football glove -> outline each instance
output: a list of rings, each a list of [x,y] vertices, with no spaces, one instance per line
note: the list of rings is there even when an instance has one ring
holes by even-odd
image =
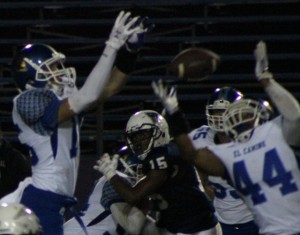
[[[124,44],[127,39],[134,33],[139,30],[140,30],[140,25],[133,26],[135,23],[139,18],[140,17],[129,18],[131,14],[132,13],[128,12],[121,11],[118,16],[115,22],[109,37],[108,41],[106,41],[106,44],[111,46],[112,47],[117,50],[121,48]]]
[[[263,79],[269,79],[273,78],[273,74],[268,71],[269,67],[269,66],[266,43],[264,41],[260,41],[256,46],[256,48],[254,51],[255,58],[256,62],[255,67],[255,75],[258,81],[262,80]]]
[[[160,100],[162,104],[166,110],[169,115],[171,115],[178,111],[179,110],[179,106],[177,98],[177,93],[176,88],[177,87],[173,86],[169,89],[163,85],[162,79],[157,82],[153,81],[152,83],[152,87],[155,94]]]
[[[146,21],[148,21],[148,17],[144,17],[146,18],[141,18],[136,21],[133,25],[132,27],[138,27],[138,31],[137,29],[132,35],[130,35],[128,39],[125,43],[126,49],[131,52],[133,52],[137,51],[143,46],[145,34],[146,33],[150,32],[154,27],[156,25],[152,24],[150,24]]]
[[[95,163],[97,164],[93,166],[94,169],[99,171],[101,173],[109,180],[116,174],[116,171],[118,164],[119,155],[117,154],[113,155],[112,160],[108,153],[106,153]]]

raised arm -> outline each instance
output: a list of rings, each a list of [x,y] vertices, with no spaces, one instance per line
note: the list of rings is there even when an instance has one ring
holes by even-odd
[[[199,170],[207,174],[217,176],[225,176],[225,168],[221,160],[213,153],[209,149],[205,148],[200,149],[196,150],[187,134],[189,129],[187,121],[184,116],[182,112],[180,111],[175,87],[172,87],[168,92],[168,88],[164,86],[161,80],[156,83],[153,81],[152,85],[154,92],[160,100],[162,104],[166,110],[167,115],[166,117],[169,124],[170,130],[173,136],[175,141],[179,148],[183,159],[191,164],[195,165]]]
[[[151,31],[154,27],[154,25],[148,22],[148,17],[144,17],[137,20],[133,26],[134,28],[137,24],[139,26],[137,30],[132,34],[128,38],[124,45],[118,52],[116,59],[115,65],[112,71],[109,79],[100,98],[99,102],[104,101],[112,96],[116,94],[123,88],[127,81],[130,74],[134,71],[137,60],[140,53],[139,53],[143,45],[144,41],[145,34]]]
[[[97,102],[103,93],[104,89],[106,86],[109,78],[117,55],[117,51],[123,46],[128,37],[138,30],[139,30],[140,25],[133,26],[138,19],[138,17],[132,18],[134,19],[129,18],[131,14],[130,11],[126,13],[122,11],[118,16],[116,20],[105,47],[103,52],[99,60],[89,75],[81,89],[74,93],[68,98],[64,100],[60,106],[58,116],[58,123],[64,122],[74,115],[79,113],[89,108]],[[106,96],[111,95],[107,94]]]
[[[283,117],[283,133],[287,142],[292,146],[296,147],[300,146],[300,131],[299,133],[300,125],[300,107],[299,103],[291,93],[273,79],[273,74],[269,72],[268,67],[267,49],[264,41],[260,41],[257,45],[254,52],[256,61],[255,72],[256,77],[260,84],[264,87],[265,91],[269,96],[272,101],[280,113]]]

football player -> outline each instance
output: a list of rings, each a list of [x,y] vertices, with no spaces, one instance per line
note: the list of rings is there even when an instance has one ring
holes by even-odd
[[[184,159],[209,175],[227,177],[228,181],[235,187],[248,207],[253,212],[255,221],[259,228],[259,233],[276,235],[289,234],[300,234],[299,220],[300,216],[300,182],[299,159],[296,151],[300,146],[300,107],[298,101],[283,87],[274,80],[272,74],[268,70],[268,63],[265,43],[261,41],[257,45],[255,52],[256,63],[255,74],[258,81],[263,87],[280,114],[272,120],[267,121],[270,114],[259,102],[251,99],[241,99],[234,102],[229,106],[223,115],[224,130],[232,140],[232,142],[196,150],[187,135],[187,126],[184,118],[179,109],[176,93],[174,88],[169,91],[161,82],[152,84],[154,91],[166,109],[169,116],[168,120],[175,136],[175,140],[181,151]]]
[[[116,174],[116,160],[119,156],[115,154],[111,160],[108,154],[103,155],[94,167],[106,177],[125,201],[132,205],[137,205],[143,200],[149,197],[154,206],[150,209],[156,212],[157,225],[166,234],[193,234],[210,235],[217,234],[217,229],[218,222],[214,214],[214,209],[207,195],[200,190],[199,178],[195,169],[192,165],[186,163],[181,158],[175,144],[171,142],[168,125],[164,117],[155,111],[151,110],[143,110],[133,114],[128,120],[126,128],[126,139],[131,151],[142,161],[142,170],[144,177],[134,186],[128,185],[121,177]]]
[[[208,194],[212,193],[214,206],[216,211],[216,215],[222,228],[223,235],[258,235],[258,228],[253,219],[253,215],[241,198],[236,190],[224,179],[220,177],[208,176],[199,171],[200,178],[204,188]],[[223,118],[223,114],[229,106],[233,102],[243,98],[243,94],[235,89],[228,87],[224,87],[220,88],[217,88],[211,95],[208,100],[206,107],[206,111],[207,125],[203,125],[193,130],[188,134],[196,149],[207,147],[230,142],[230,138],[226,134],[224,130]]]
[[[65,55],[57,51],[49,45],[39,44],[31,44],[27,45],[15,55],[12,64],[12,69],[14,80],[21,93],[14,98],[13,113],[13,121],[20,131],[18,137],[21,143],[27,145],[30,151],[32,166],[32,184],[26,187],[20,202],[32,209],[40,219],[44,234],[58,235],[63,233],[63,217],[65,209],[75,203],[73,197],[76,183],[80,152],[79,145],[79,127],[81,114],[89,109],[93,108],[96,104],[117,93],[124,85],[130,72],[133,68],[135,61],[131,59],[134,55],[123,47],[128,42],[141,45],[142,38],[135,34],[143,34],[148,30],[144,26],[143,22],[136,17],[130,18],[131,12],[121,11],[116,20],[101,56],[99,60],[87,78],[83,86],[78,90],[75,85],[76,73],[74,68],[64,66]],[[116,58],[116,67],[113,66]],[[132,40],[133,36],[137,41]]]
[[[108,234],[130,234],[134,235],[143,234],[158,234],[152,221],[147,219],[148,207],[139,208],[128,204],[118,195],[112,186],[103,175],[96,183],[92,193],[91,193],[83,211],[82,210],[83,216],[81,218],[89,235]],[[118,162],[117,174],[128,182],[133,186],[142,176],[140,173],[140,163],[139,159],[129,154],[126,145],[118,152],[121,157]],[[83,229],[76,220],[76,218],[72,218],[64,224],[64,235],[84,235]],[[149,231],[145,229],[147,229],[152,229]]]

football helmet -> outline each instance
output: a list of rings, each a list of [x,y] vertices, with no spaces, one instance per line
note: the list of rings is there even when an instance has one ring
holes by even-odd
[[[125,134],[127,143],[133,153],[137,155],[140,160],[144,160],[149,152],[150,152],[152,148],[162,146],[168,144],[170,140],[169,129],[168,125],[164,117],[155,111],[151,110],[144,110],[134,113],[130,118],[127,123],[126,130]]]
[[[128,148],[127,146],[123,146],[118,153],[120,157],[119,158],[118,170],[122,172],[128,176],[131,180],[132,183],[134,184],[140,179],[143,177],[142,167],[142,163],[141,160],[134,155],[132,153]]]
[[[12,74],[17,87],[22,91],[27,89],[40,88],[44,88],[53,89],[59,96],[63,96],[65,92],[64,88],[70,92],[71,88],[74,88],[76,79],[76,73],[75,69],[71,67],[67,68],[64,65],[65,55],[56,51],[55,49],[48,45],[42,44],[28,44],[15,55],[12,62]]]
[[[266,100],[261,99],[257,100],[260,102],[263,109],[263,112],[265,112],[260,121],[260,125],[261,124],[273,118],[274,118],[275,114],[274,110],[270,103]]]
[[[233,140],[237,142],[245,142],[251,138],[254,128],[269,120],[270,118],[270,114],[269,110],[264,107],[262,102],[257,101],[252,99],[241,99],[236,101],[229,106],[225,112],[223,116],[224,120],[224,129],[227,135]]]
[[[214,130],[220,132],[224,132],[223,123],[223,118],[222,116],[225,111],[231,103],[242,98],[243,94],[237,90],[234,89],[230,87],[225,87],[221,88],[216,88],[209,98],[206,107],[206,114],[208,126],[209,126]]]
[[[37,235],[41,234],[42,230],[39,221],[38,217],[34,214],[35,213],[21,204],[11,203],[12,204],[2,203],[0,206],[0,234],[13,235]]]

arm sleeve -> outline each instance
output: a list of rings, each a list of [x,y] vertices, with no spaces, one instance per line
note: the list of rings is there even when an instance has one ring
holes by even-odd
[[[134,235],[136,235],[140,234],[144,225],[146,218],[146,217],[141,210],[128,204],[123,202],[124,203],[116,203],[112,204],[110,208],[113,218],[121,225],[123,229],[125,229],[127,233]]]
[[[72,111],[76,113],[80,113],[82,111],[86,109],[92,104],[98,100],[103,91],[108,80],[116,57],[117,51],[111,47],[112,46],[107,45],[104,50],[99,60],[89,75],[87,79],[81,89],[77,91],[71,96],[68,99],[69,104]]]
[[[270,79],[269,83],[265,88],[266,93],[267,93],[283,117],[283,133],[286,140],[290,145],[295,146],[300,146],[300,134],[299,130],[300,126],[300,106],[298,102],[290,92],[280,85],[274,80]]]
[[[49,90],[35,89],[37,90],[31,90],[24,93],[19,96],[16,102],[17,107],[16,107],[19,114],[25,123],[29,126],[36,132],[43,135],[49,134],[56,127],[57,123],[57,118],[59,107],[61,102],[53,92]]]
[[[111,205],[114,203],[120,202],[124,202],[124,201],[115,190],[114,188],[108,180],[104,185],[102,190],[101,205],[107,210],[109,210]]]

